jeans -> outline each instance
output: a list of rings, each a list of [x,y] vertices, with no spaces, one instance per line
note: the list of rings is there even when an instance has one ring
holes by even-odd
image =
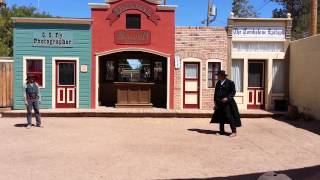
[[[27,111],[27,120],[28,124],[32,124],[32,109],[34,109],[36,120],[36,124],[39,125],[41,124],[41,119],[39,109],[39,101],[37,100],[28,100]]]

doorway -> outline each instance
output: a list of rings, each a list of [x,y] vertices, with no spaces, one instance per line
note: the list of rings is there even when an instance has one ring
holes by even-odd
[[[253,60],[249,60],[248,65],[248,109],[264,109],[265,107],[265,61],[260,60],[260,61]]]
[[[198,109],[200,108],[200,63],[198,62],[185,62],[184,64],[183,83],[183,108],[187,108]]]
[[[76,101],[77,97],[76,90],[76,81],[77,83],[76,74],[76,69],[77,69],[76,65],[76,61],[56,61],[56,108],[76,108]]]

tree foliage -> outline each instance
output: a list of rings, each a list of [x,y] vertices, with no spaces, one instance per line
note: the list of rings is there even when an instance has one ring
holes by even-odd
[[[310,19],[310,15],[311,1],[309,0],[271,0],[278,3],[281,5],[281,8],[275,9],[273,11],[273,17],[277,18],[286,17],[288,13],[290,13],[293,19],[293,28],[292,33],[293,39],[297,39],[307,37],[309,32]],[[320,8],[318,8],[318,18],[320,18]],[[320,26],[320,23],[318,23],[318,30]]]
[[[12,56],[13,54],[13,22],[11,18],[14,17],[36,17],[40,18],[47,17],[53,17],[47,13],[43,12],[39,13],[35,7],[31,7],[23,6],[19,7],[15,5],[11,7],[11,8],[3,6],[4,7],[0,7],[0,56]]]
[[[251,18],[259,16],[258,15],[258,14],[254,8],[250,3],[249,0],[233,0],[232,5],[232,12],[234,13],[235,17],[247,18]]]

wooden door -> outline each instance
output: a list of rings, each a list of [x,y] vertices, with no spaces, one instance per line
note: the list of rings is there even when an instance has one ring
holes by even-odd
[[[200,63],[191,63],[187,62],[189,63],[184,63],[184,67],[183,86],[183,107],[186,108],[199,108],[200,106],[200,102],[199,104],[200,98]]]
[[[248,65],[248,108],[251,109],[264,109],[265,107],[265,74],[264,61],[250,61]]]
[[[74,61],[57,61],[56,64],[56,107],[59,108],[76,108],[76,80],[76,62]]]
[[[13,99],[13,64],[10,62],[0,62],[0,108],[12,107],[13,103],[12,101]]]

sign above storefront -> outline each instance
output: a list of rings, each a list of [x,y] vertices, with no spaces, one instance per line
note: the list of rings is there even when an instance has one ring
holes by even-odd
[[[33,46],[36,47],[60,47],[58,48],[67,47],[72,47],[73,45],[73,34],[72,32],[62,31],[37,31],[33,32]]]
[[[271,38],[284,39],[285,37],[285,27],[234,27],[233,30],[233,38]]]
[[[112,13],[106,19],[110,21],[110,25],[114,23],[115,21],[119,19],[121,14],[126,11],[131,10],[137,10],[145,14],[148,18],[150,20],[155,24],[157,25],[160,18],[153,9],[146,4],[147,3],[136,1],[126,1],[116,6],[112,11]]]
[[[114,35],[115,40],[115,44],[122,45],[147,45],[151,43],[151,32],[146,30],[119,30],[115,32],[115,37]]]

